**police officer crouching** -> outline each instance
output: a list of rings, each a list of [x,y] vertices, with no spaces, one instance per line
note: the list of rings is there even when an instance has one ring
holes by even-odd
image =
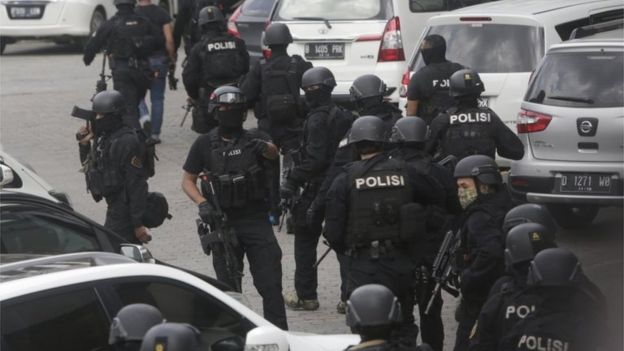
[[[459,323],[456,335],[455,351],[468,350],[469,335],[493,284],[504,273],[504,264],[503,255],[504,247],[501,229],[505,213],[512,207],[511,200],[503,185],[501,176],[497,165],[493,159],[484,155],[471,155],[458,162],[455,168],[454,176],[457,182],[459,201],[464,210],[459,219],[459,225],[461,244],[457,259],[457,268],[460,272],[460,288],[462,297],[455,316]]]
[[[344,172],[337,176],[328,192],[326,204],[326,238],[335,252],[349,255],[348,291],[350,292],[363,285],[372,283],[384,285],[396,295],[402,306],[402,318],[401,327],[397,332],[406,345],[414,345],[419,330],[414,323],[413,312],[414,299],[413,292],[413,277],[414,265],[410,255],[409,243],[416,240],[419,234],[425,233],[427,205],[442,205],[443,201],[432,185],[429,179],[402,161],[388,158],[383,152],[383,145],[385,141],[385,130],[383,121],[375,116],[361,116],[354,122],[349,135],[349,143],[355,144],[362,160],[346,165]]]
[[[135,303],[122,307],[114,318],[111,324],[109,334],[109,343],[114,351],[139,351],[143,339],[150,328],[165,322],[161,312],[155,307],[151,305],[139,303]]]
[[[140,351],[198,351],[202,350],[201,343],[201,334],[198,329],[189,324],[183,323],[163,323],[153,327],[147,331],[140,347]]]
[[[83,58],[85,65],[90,65],[96,55],[104,46],[110,59],[114,89],[121,92],[125,100],[126,106],[126,113],[124,117],[124,122],[128,127],[139,128],[139,102],[142,101],[150,84],[151,74],[148,57],[164,45],[164,38],[162,30],[145,18],[136,14],[134,8],[137,0],[115,0],[114,3],[118,10],[116,14],[98,28],[94,36],[90,38],[85,48]]]
[[[377,284],[368,284],[355,289],[352,293],[346,305],[346,323],[355,332],[361,335],[361,344],[350,346],[345,350],[380,351],[432,351],[426,344],[415,347],[408,347],[404,346],[392,339],[392,331],[400,324],[402,316],[400,303],[393,293],[387,287]]]
[[[249,56],[244,41],[227,33],[225,18],[219,9],[214,6],[207,6],[199,12],[199,25],[202,31],[201,41],[195,44],[187,58],[187,63],[182,72],[182,76],[185,89],[194,106],[193,113],[193,122],[192,129],[199,133],[207,133],[219,124],[208,110],[208,103],[211,93],[218,87],[224,85],[236,85],[240,78],[249,70]]]
[[[132,243],[145,243],[151,240],[151,236],[144,222],[147,202],[148,188],[147,180],[148,176],[148,167],[145,163],[145,145],[140,139],[136,131],[124,125],[121,118],[126,110],[126,104],[121,94],[116,91],[104,91],[97,94],[93,99],[92,112],[96,115],[90,127],[82,126],[78,132],[80,158],[86,177],[87,187],[97,203],[104,197],[107,204],[105,227],[117,233],[127,240]]]
[[[524,147],[518,136],[505,125],[494,111],[486,107],[479,107],[478,99],[484,90],[484,86],[476,70],[464,69],[453,73],[450,79],[450,95],[456,99],[458,105],[435,117],[431,124],[430,138],[426,151],[440,159],[452,154],[459,160],[467,156],[477,154],[484,155],[494,158],[497,152],[500,156],[514,160],[520,160],[524,154]]]
[[[243,123],[246,118],[247,110],[245,97],[238,88],[227,86],[216,88],[211,97],[210,105],[220,125],[207,134],[199,136],[193,144],[189,152],[183,168],[182,188],[189,198],[198,205],[200,219],[214,230],[218,228],[220,220],[233,231],[236,238],[228,238],[239,243],[234,249],[238,267],[242,273],[243,255],[247,255],[254,284],[263,299],[264,317],[277,326],[287,330],[287,324],[282,289],[281,251],[267,217],[268,210],[264,160],[275,160],[278,156],[277,149],[266,134],[256,130],[243,130]],[[232,276],[231,267],[232,263],[222,254],[213,250],[213,263],[218,279],[233,287],[240,286],[241,276]],[[197,186],[197,180],[202,174],[202,193]]]

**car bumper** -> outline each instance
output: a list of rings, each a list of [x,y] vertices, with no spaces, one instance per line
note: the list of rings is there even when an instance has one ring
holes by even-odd
[[[84,37],[90,35],[90,21],[95,7],[87,1],[81,2],[53,2],[47,3],[43,15],[41,19],[13,19],[9,18],[6,4],[0,2],[0,32],[2,36],[20,39],[33,39],[61,37],[65,36],[74,37]]]

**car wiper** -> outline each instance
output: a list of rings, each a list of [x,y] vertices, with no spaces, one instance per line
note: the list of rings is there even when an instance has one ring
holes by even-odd
[[[328,29],[331,29],[332,27],[328,19],[326,19],[322,17],[293,17],[293,19],[298,20],[302,20],[319,21],[323,21],[325,25],[326,25]]]
[[[549,96],[546,98],[550,99],[567,101],[584,103],[589,104],[594,104],[594,100],[590,99],[577,97],[559,96]]]

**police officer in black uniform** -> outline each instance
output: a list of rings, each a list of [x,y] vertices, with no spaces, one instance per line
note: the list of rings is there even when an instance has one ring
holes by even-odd
[[[127,107],[123,122],[128,126],[134,128],[140,128],[138,106],[143,99],[150,84],[151,74],[148,57],[164,45],[164,36],[162,30],[145,18],[135,14],[134,9],[137,0],[115,0],[114,3],[118,11],[113,17],[99,27],[95,34],[88,42],[84,51],[83,60],[86,65],[90,65],[99,49],[105,48],[110,58],[109,64],[111,68],[114,88],[122,93]]]
[[[246,117],[247,109],[245,97],[238,88],[227,86],[217,88],[211,97],[210,104],[220,125],[209,133],[199,136],[190,149],[185,163],[182,186],[183,190],[199,207],[199,215],[204,222],[210,225],[215,225],[215,217],[220,215],[214,201],[218,202],[220,209],[225,212],[228,226],[234,230],[238,244],[235,248],[239,268],[243,263],[243,254],[247,255],[254,284],[262,297],[265,318],[277,326],[287,330],[287,324],[282,289],[281,251],[267,217],[266,187],[264,175],[265,159],[276,159],[279,155],[277,149],[266,134],[256,130],[243,130],[243,123]],[[228,272],[227,260],[221,255],[213,253],[213,263],[218,279],[227,283],[231,286],[240,286],[240,277],[232,277]],[[200,174],[203,174],[202,193],[198,188],[196,183]],[[216,200],[213,195],[212,188],[216,193]]]
[[[269,134],[283,156],[284,169],[292,168],[292,161],[291,152],[298,148],[301,142],[302,128],[305,112],[300,100],[300,90],[303,73],[313,66],[298,55],[288,56],[287,47],[293,40],[287,25],[282,23],[272,23],[265,29],[264,42],[271,50],[271,57],[267,60],[261,60],[255,63],[241,84],[241,89],[245,94],[249,102],[254,105],[254,110],[258,123],[259,129]],[[279,199],[280,173],[279,159],[275,164],[271,177],[271,211],[274,217],[278,218],[280,214],[278,209]]]
[[[433,34],[424,38],[420,50],[425,66],[413,74],[408,85],[407,98],[408,98],[406,116],[418,116],[422,118],[429,124],[438,114],[444,112],[457,104],[448,94],[449,88],[449,79],[453,73],[464,68],[462,65],[447,60],[445,56],[446,52],[446,41],[441,35]]]
[[[378,76],[371,74],[365,74],[355,79],[350,89],[350,95],[355,105],[357,114],[361,116],[368,115],[373,115],[378,117],[383,120],[385,125],[388,137],[392,128],[397,120],[402,117],[401,111],[396,107],[383,99],[387,91],[386,85]]]
[[[607,333],[606,312],[600,302],[602,295],[598,289],[599,296],[585,288],[588,282],[593,285],[583,272],[577,257],[571,251],[561,248],[549,248],[538,253],[529,267],[526,294],[533,294],[537,296],[535,308],[526,317],[519,321],[503,339],[497,350],[506,351],[512,350],[517,351],[539,350],[560,351],[587,350],[593,351],[606,349],[606,337]]]
[[[151,240],[151,236],[143,221],[145,212],[148,187],[147,180],[148,176],[145,163],[145,145],[138,135],[136,131],[124,125],[122,118],[127,106],[120,92],[114,91],[104,91],[99,93],[93,98],[92,107],[92,112],[96,114],[93,124],[89,127],[83,126],[78,130],[80,159],[86,176],[87,186],[93,197],[98,203],[103,197],[108,205],[106,215],[105,226],[117,233],[132,243],[144,243]]]
[[[192,325],[184,323],[173,323],[167,322],[155,326],[148,330],[140,347],[140,351],[198,351],[202,350],[201,335],[200,331]]]
[[[383,152],[383,144],[386,140],[384,122],[376,116],[363,116],[354,121],[349,137],[349,143],[355,144],[360,154],[361,160],[348,164],[343,172],[334,181],[327,195],[326,226],[326,237],[330,245],[335,251],[349,256],[349,267],[348,288],[350,292],[362,285],[374,283],[386,286],[396,295],[402,305],[402,326],[398,332],[406,345],[414,345],[418,330],[414,323],[413,310],[414,301],[413,288],[413,277],[414,265],[410,254],[409,243],[417,240],[419,234],[425,233],[427,210],[430,205],[444,206],[444,198],[435,189],[431,178],[400,160],[388,158]]]
[[[109,334],[109,343],[114,351],[139,351],[143,339],[147,332],[154,326],[164,323],[165,321],[160,311],[155,307],[151,305],[139,303],[124,306],[117,314],[111,324]]]
[[[226,15],[232,12],[232,4],[236,3],[236,0],[178,0],[177,5],[177,13],[175,17],[175,21],[173,31],[173,36],[176,53],[179,48],[184,37],[184,52],[188,56],[192,47],[198,42],[202,36],[199,21],[199,14],[204,7],[211,6],[216,6],[220,11]]]
[[[187,94],[194,104],[192,129],[199,133],[207,133],[219,124],[207,110],[208,100],[214,89],[223,85],[236,85],[238,81],[249,69],[249,56],[244,41],[227,33],[225,18],[219,9],[213,6],[209,6],[202,9],[199,15],[199,25],[202,31],[201,41],[195,44],[192,48],[182,74],[183,81]]]
[[[503,274],[504,269],[503,250],[504,252],[503,236],[501,229],[505,213],[512,207],[510,198],[502,183],[502,178],[499,172],[498,167],[493,159],[484,155],[473,155],[460,160],[457,164],[453,175],[457,181],[459,201],[464,210],[459,219],[461,246],[457,255],[457,260],[462,298],[455,317],[459,323],[456,335],[455,351],[462,351],[468,349],[469,334],[488,295],[491,288],[497,279]]]
[[[349,128],[352,122],[352,115],[338,107],[331,100],[331,93],[336,85],[335,79],[330,70],[324,67],[315,67],[306,71],[302,78],[302,87],[305,93],[306,102],[310,110],[304,123],[302,144],[297,157],[302,161],[293,168],[280,189],[280,196],[284,199],[293,199],[299,188],[303,188],[301,195],[293,209],[293,220],[295,228],[295,259],[296,263],[295,278],[295,292],[288,293],[285,297],[285,301],[289,307],[296,309],[315,310],[319,307],[317,296],[317,272],[314,266],[316,259],[316,250],[321,232],[322,219],[308,224],[306,220],[306,214],[316,196],[330,164],[340,139]]]
[[[402,345],[394,340],[392,331],[400,324],[402,316],[401,311],[401,306],[398,300],[388,288],[382,285],[376,284],[367,284],[354,290],[347,303],[346,321],[348,326],[355,332],[361,335],[361,340],[360,344],[349,347],[345,350],[372,351],[431,351],[428,345],[424,344],[417,347],[411,347]]]
[[[436,282],[431,278],[432,266],[444,236],[444,231],[448,230],[453,216],[462,212],[457,196],[457,187],[452,174],[447,168],[431,160],[430,156],[424,151],[427,131],[427,123],[419,117],[405,117],[398,120],[391,131],[390,142],[398,147],[390,151],[390,156],[404,161],[430,178],[436,191],[445,199],[443,207],[432,207],[428,217],[426,235],[421,235],[417,241],[410,243],[413,261],[416,267],[415,276],[416,301],[419,307],[421,334],[423,341],[430,345],[435,351],[442,351],[444,338],[444,330],[441,315],[443,301],[440,294],[437,295],[428,315],[425,311]]]
[[[469,155],[480,154],[495,158],[496,152],[503,157],[515,160],[521,159],[524,154],[524,147],[518,136],[509,129],[491,109],[478,106],[478,98],[484,90],[484,86],[476,70],[464,69],[453,73],[450,79],[450,95],[456,99],[457,106],[436,117],[431,123],[430,138],[427,150],[430,154],[443,158],[449,155],[453,155],[459,160]]]

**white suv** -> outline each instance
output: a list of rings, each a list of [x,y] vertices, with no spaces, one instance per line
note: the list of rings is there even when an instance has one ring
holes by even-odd
[[[212,347],[225,338],[237,337],[247,342],[246,350],[303,351],[318,351],[341,350],[360,341],[357,335],[296,335],[279,329],[245,306],[210,284],[180,270],[160,265],[136,263],[130,259],[117,254],[88,252],[38,258],[10,263],[12,257],[0,256],[0,319],[2,349],[15,351],[38,350],[58,350],[69,351],[100,350],[108,349],[108,333],[111,321],[121,307],[134,303],[148,303],[158,308],[168,322],[190,323],[200,330],[203,345]]]

